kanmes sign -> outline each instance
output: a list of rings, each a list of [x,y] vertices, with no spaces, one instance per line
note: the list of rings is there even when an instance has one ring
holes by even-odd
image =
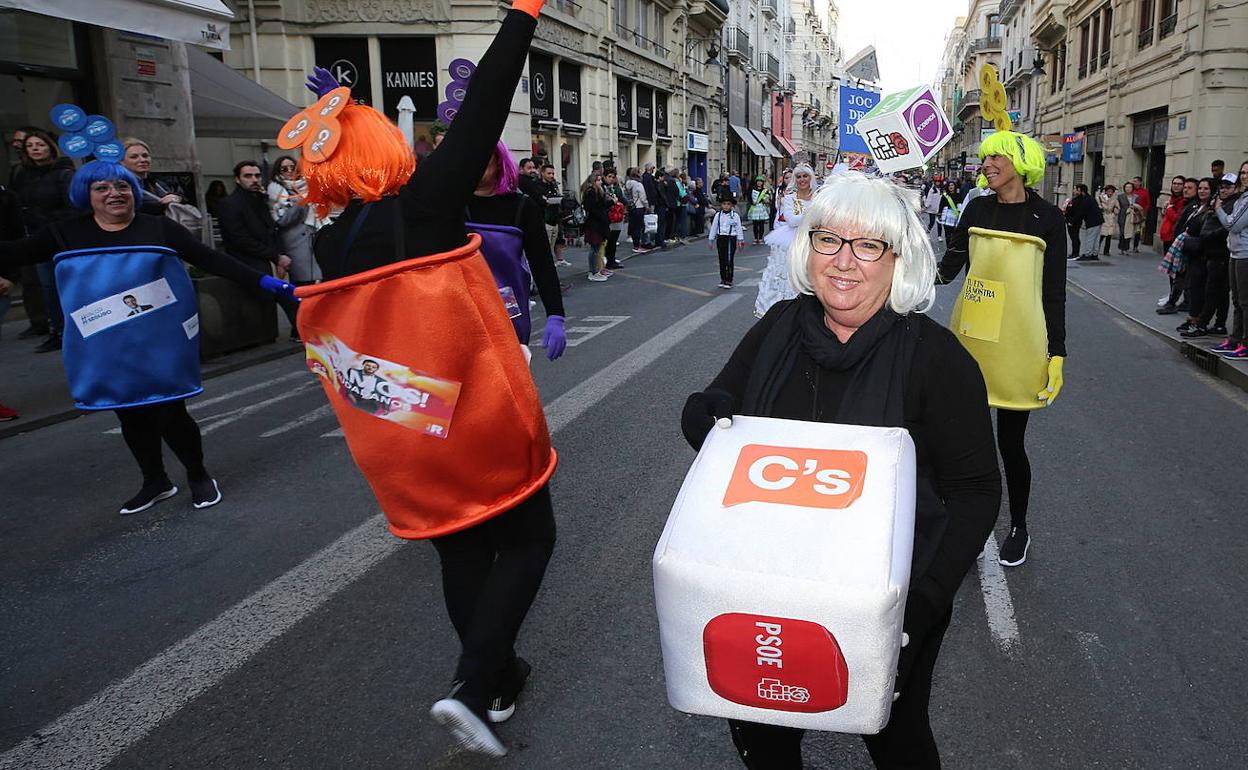
[[[418,121],[431,121],[436,119],[438,102],[436,42],[434,38],[403,37],[401,38],[381,38],[381,72],[384,114],[396,119],[398,102],[406,95],[411,97],[416,109],[414,119]]]

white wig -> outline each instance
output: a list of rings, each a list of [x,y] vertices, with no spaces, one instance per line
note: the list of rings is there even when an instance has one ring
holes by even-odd
[[[855,231],[887,241],[896,255],[889,305],[896,313],[927,312],[934,302],[937,271],[936,259],[926,231],[918,217],[916,201],[911,201],[906,191],[889,179],[871,178],[857,172],[831,175],[807,208],[789,249],[789,277],[791,285],[802,294],[814,294],[809,274],[810,229],[822,227],[841,233]]]

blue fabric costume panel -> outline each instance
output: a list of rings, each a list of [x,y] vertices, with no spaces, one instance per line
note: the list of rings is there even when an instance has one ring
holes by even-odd
[[[531,323],[529,303],[531,280],[530,270],[523,249],[523,233],[520,227],[466,222],[467,231],[477,233],[482,237],[481,252],[493,275],[520,342],[527,345],[531,335]]]
[[[56,279],[65,316],[63,359],[76,407],[86,410],[118,409],[186,398],[201,393],[197,303],[193,285],[176,252],[164,246],[128,246],[65,251],[55,256]]]

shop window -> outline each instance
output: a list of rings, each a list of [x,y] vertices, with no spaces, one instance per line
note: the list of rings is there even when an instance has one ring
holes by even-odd
[[[80,66],[73,25],[70,21],[30,13],[4,10],[0,13],[0,60],[9,63],[62,70],[77,70]]]

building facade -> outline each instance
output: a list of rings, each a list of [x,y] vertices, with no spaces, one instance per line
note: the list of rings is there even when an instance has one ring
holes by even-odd
[[[976,173],[978,168],[978,151],[980,140],[994,129],[980,114],[981,92],[979,77],[981,69],[985,64],[992,64],[1000,73],[1002,57],[1002,27],[998,0],[971,0],[955,49],[953,109],[950,114],[954,135],[949,146],[950,155],[958,157],[962,173]],[[962,164],[961,157],[964,152],[966,161]]]

